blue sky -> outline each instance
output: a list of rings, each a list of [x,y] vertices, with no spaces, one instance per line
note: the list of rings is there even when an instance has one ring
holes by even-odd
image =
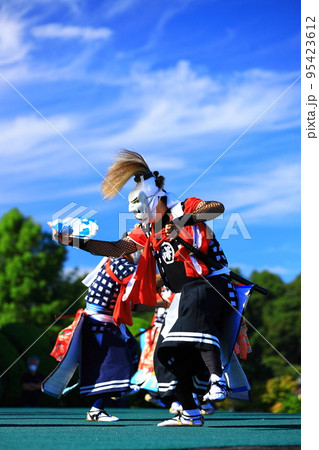
[[[100,226],[98,238],[116,240],[127,211],[127,201],[120,196],[110,202],[103,201],[100,191],[102,177],[114,154],[121,148],[128,148],[142,153],[153,170],[159,170],[166,178],[166,189],[183,198],[193,196],[223,202],[227,210],[223,218],[215,221],[214,228],[220,240],[232,267],[240,267],[246,277],[253,270],[269,269],[290,282],[300,271],[300,70],[300,2],[293,0],[225,1],[217,0],[119,0],[97,1],[0,0],[0,176],[1,182],[0,215],[16,206],[26,215],[31,215],[46,228],[46,223],[56,212],[72,202],[97,211],[95,217]],[[70,248],[66,269],[77,266],[84,271],[96,266],[98,258]],[[120,193],[126,198],[133,182]]]

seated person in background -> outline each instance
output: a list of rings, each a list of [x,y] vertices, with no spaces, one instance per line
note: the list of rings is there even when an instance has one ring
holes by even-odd
[[[39,407],[41,400],[41,384],[44,379],[44,376],[38,372],[38,367],[40,363],[39,359],[34,356],[33,357],[29,357],[27,361],[28,371],[22,375],[21,380],[23,392],[22,406],[27,407]]]

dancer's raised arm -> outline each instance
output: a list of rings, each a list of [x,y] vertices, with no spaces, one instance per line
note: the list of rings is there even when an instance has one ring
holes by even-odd
[[[136,243],[129,239],[124,238],[120,240],[112,242],[106,241],[94,240],[90,240],[86,241],[80,240],[78,247],[83,250],[87,251],[95,255],[107,256],[112,257],[118,257],[127,254],[131,254],[142,248],[136,244]]]
[[[173,221],[177,226],[193,225],[194,224],[203,222],[215,219],[217,217],[223,213],[225,209],[223,204],[217,201],[202,201],[193,212],[186,214],[180,218]]]
[[[114,257],[118,257],[122,256],[126,254],[131,254],[142,248],[134,242],[128,238],[125,238],[114,242],[97,240],[86,240],[77,238],[75,239],[66,234],[53,231],[53,238],[61,244],[76,247],[95,255]]]

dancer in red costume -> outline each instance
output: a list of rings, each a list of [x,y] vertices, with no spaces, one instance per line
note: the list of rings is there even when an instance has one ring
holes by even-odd
[[[186,199],[182,202],[164,189],[164,178],[157,172],[152,172],[143,157],[137,153],[125,150],[118,154],[117,159],[107,172],[102,189],[105,198],[113,198],[133,175],[137,185],[129,195],[129,210],[134,213],[140,225],[132,230],[127,238],[114,242],[91,240],[74,243],[61,235],[59,240],[70,245],[75,244],[80,248],[91,253],[105,256],[116,257],[143,249],[142,255],[135,277],[135,282],[126,300],[145,302],[143,299],[155,297],[155,261],[166,287],[176,294],[165,321],[158,344],[155,358],[172,376],[172,383],[161,383],[161,375],[156,372],[161,393],[174,393],[184,409],[182,412],[172,419],[162,422],[158,426],[203,426],[204,419],[193,398],[192,392],[199,388],[207,388],[199,375],[209,370],[209,386],[206,398],[210,400],[224,400],[228,391],[222,369],[220,351],[220,337],[224,318],[231,307],[236,308],[237,298],[230,277],[226,258],[213,232],[206,226],[205,222],[215,218],[224,212],[224,206],[218,201],[205,201],[192,197]],[[175,239],[178,235],[222,266],[221,270],[214,270],[193,254]]]

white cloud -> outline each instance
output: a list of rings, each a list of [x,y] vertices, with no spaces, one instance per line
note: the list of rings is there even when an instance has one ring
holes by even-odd
[[[6,8],[11,11],[15,12],[20,11],[28,12],[33,10],[39,13],[39,10],[41,10],[43,14],[51,13],[61,6],[63,8],[64,12],[68,10],[74,15],[78,14],[81,12],[84,3],[83,0],[56,0],[53,3],[52,0],[33,0],[30,2],[26,2],[26,0],[10,0],[10,2],[4,0],[3,3],[6,3]]]
[[[9,158],[11,158],[15,156],[20,157],[27,154],[37,147],[41,152],[46,153],[46,148],[41,144],[57,136],[56,132],[41,118],[38,118],[31,115],[19,116],[10,121],[4,121],[0,122],[0,154]],[[69,131],[76,125],[69,117],[61,115],[59,116],[51,116],[48,120],[62,133]]]
[[[230,74],[228,78],[218,79],[195,70],[188,62],[180,61],[177,65],[165,70],[132,69],[131,77],[121,80],[121,98],[82,112],[59,114],[48,119],[86,156],[89,161],[103,173],[111,155],[119,148],[129,148],[146,154],[150,165],[158,170],[167,169],[179,170],[184,183],[187,176],[186,171],[193,171],[189,157],[194,158],[194,166],[199,161],[210,164],[214,158],[208,149],[217,149],[212,140],[215,136],[242,132],[290,83],[295,74],[281,74],[257,70],[234,74]],[[288,215],[299,214],[299,164],[290,163],[265,167],[254,167],[250,175],[214,178],[214,185],[225,186],[222,199],[229,212],[241,212],[244,222],[281,221]],[[27,176],[33,174],[33,182],[43,179],[46,167],[50,166],[51,177],[67,172],[67,168],[58,157],[56,148],[63,146],[63,156],[72,161],[72,167],[83,167],[87,164],[41,119],[30,116],[20,116],[11,121],[0,122],[0,150],[7,158],[7,170],[0,166],[0,171]],[[263,127],[255,127],[249,132],[294,127],[299,114],[299,94],[291,90],[290,95],[284,96],[276,106],[279,110],[274,115],[272,109],[261,120]],[[186,147],[192,138],[192,154],[185,151],[175,151]],[[205,188],[203,198],[210,198],[209,189]],[[205,146],[195,141],[200,137]],[[99,125],[97,130],[95,122],[97,117]],[[101,121],[101,117],[105,118],[105,126]],[[261,151],[257,158],[265,156]],[[89,171],[93,170],[87,165]]]
[[[278,166],[271,169],[264,167],[246,169],[246,176],[241,176],[221,177],[213,183],[224,187],[223,202],[226,206],[226,213],[239,212],[245,224],[258,223],[266,224],[271,226],[282,222],[292,217],[296,218],[300,217],[300,164],[291,162],[283,163],[281,162]],[[209,190],[205,193],[205,198],[210,195]]]
[[[52,23],[44,25],[35,27],[31,30],[34,37],[41,38],[68,39],[81,39],[85,41],[91,41],[96,40],[107,39],[111,36],[112,32],[109,28],[103,27],[97,28],[87,27],[73,26],[71,25],[67,26],[56,23]]]
[[[105,6],[107,18],[113,18],[117,16],[121,15],[125,13],[138,3],[141,0],[113,0],[113,2],[107,2],[106,6]]]
[[[103,144],[111,147],[140,145],[153,142],[168,142],[213,133],[228,133],[234,131],[242,132],[258,118],[285,90],[296,79],[294,74],[280,74],[258,70],[235,74],[222,78],[216,78],[196,72],[187,61],[179,61],[176,66],[165,70],[153,71],[146,71],[138,70],[132,71],[131,77],[123,87],[123,100],[119,106],[123,110],[133,111],[131,124],[117,134],[109,135]],[[293,89],[280,99],[254,126],[252,130],[263,130],[284,129],[294,127],[299,124],[299,90]]]
[[[40,198],[47,193],[41,188],[41,183],[51,183],[59,185],[58,179],[69,179],[70,187],[74,179],[78,177],[81,170],[87,173],[95,173],[89,165],[53,128],[41,118],[29,115],[18,117],[10,121],[0,122],[0,154],[2,161],[0,172],[3,187],[6,187],[7,194],[2,198],[3,202],[8,203],[9,199],[15,202],[32,200],[32,196]],[[48,119],[62,135],[72,135],[71,140],[76,140],[76,131],[81,125],[80,118],[63,115],[48,116]],[[65,189],[57,187],[52,196],[58,197]],[[30,190],[34,187],[34,194],[30,195]],[[100,176],[96,174],[98,181]]]
[[[165,29],[170,21],[172,21],[175,16],[183,12],[194,0],[181,0],[183,1],[170,2],[168,8],[163,11],[163,12],[156,14],[156,21],[152,27],[150,34],[148,38],[144,44],[139,48],[135,48],[133,53],[136,55],[137,54],[145,52],[149,52],[155,49],[159,41],[165,32]]]
[[[30,44],[26,43],[25,38],[25,31],[26,23],[21,20],[21,18],[16,15],[9,14],[6,9],[2,8],[0,11],[0,65],[7,65],[18,62],[24,59],[30,48]]]
[[[92,194],[93,194],[93,198],[99,198],[101,190],[101,182],[97,183],[87,183],[83,182],[82,185],[73,188],[71,183],[68,187],[58,188],[58,182],[52,184],[52,180],[51,176],[55,175],[55,171],[50,173],[47,166],[47,172],[38,174],[48,178],[49,184],[54,185],[54,189],[43,188],[39,190],[39,185],[35,182],[31,184],[28,180],[28,176],[27,175],[21,180],[24,185],[23,191],[19,185],[5,194],[0,196],[0,205],[26,204],[36,202],[50,202],[54,200],[78,198]],[[32,173],[35,180],[37,179],[37,166]],[[26,171],[29,170],[27,166]]]

